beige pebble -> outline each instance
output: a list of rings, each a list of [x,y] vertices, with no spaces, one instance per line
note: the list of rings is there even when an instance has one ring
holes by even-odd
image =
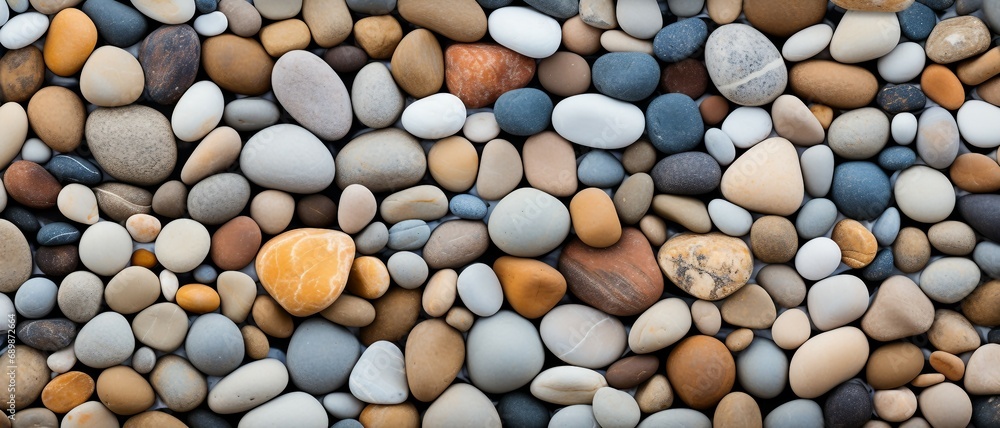
[[[712,336],[716,335],[721,328],[722,318],[719,308],[714,303],[704,300],[696,300],[691,307],[691,316],[695,326],[701,334]]]
[[[465,192],[473,186],[479,173],[479,157],[475,147],[469,140],[455,135],[438,141],[430,149],[427,160],[429,172],[434,180],[446,190],[454,192]]]
[[[949,255],[960,256],[964,256],[970,254],[975,248],[977,241],[975,232],[971,227],[964,223],[957,221],[945,221],[931,226],[927,233],[928,240],[935,249]]]
[[[601,39],[602,31],[585,23],[579,15],[577,15],[565,21],[562,27],[562,41],[568,50],[582,56],[592,55],[598,52],[601,48]]]
[[[135,242],[142,243],[146,243],[153,242],[158,235],[162,227],[160,221],[154,216],[147,214],[134,214],[127,219],[125,223],[126,228]]]
[[[808,315],[800,309],[796,308],[792,308],[782,313],[777,318],[771,327],[772,337],[776,345],[783,349],[788,350],[796,349],[809,339],[811,332]]]
[[[674,397],[673,391],[668,379],[665,375],[658,373],[642,384],[636,390],[635,397],[641,411],[648,414],[655,413],[669,408],[673,405]]]
[[[914,387],[924,388],[939,384],[945,381],[946,379],[944,375],[940,373],[926,373],[917,376],[911,383]]]
[[[726,347],[733,352],[738,352],[747,348],[752,341],[754,336],[753,331],[747,328],[741,328],[732,332],[726,336],[725,341]]]
[[[496,121],[494,113],[489,111],[471,114],[467,117],[464,125],[462,131],[465,138],[474,143],[485,143],[497,137],[500,133],[500,129],[499,125]],[[478,159],[476,163],[478,166]]]
[[[287,228],[293,218],[295,209],[295,201],[292,196],[284,192],[276,190],[265,190],[255,196],[250,205],[250,215],[258,224],[263,232],[270,235],[279,234]]]
[[[486,144],[483,149],[476,181],[476,188],[479,196],[485,200],[499,200],[515,189],[522,179],[524,172],[520,155],[517,150],[510,142],[500,139],[494,139]]]
[[[653,44],[651,40],[644,40],[633,37],[621,30],[609,30],[602,33],[600,39],[601,46],[606,50],[610,52],[638,52],[645,53],[653,55]]]
[[[448,313],[455,301],[457,293],[457,286],[458,274],[453,269],[442,269],[431,276],[427,283],[422,298],[422,306],[425,312],[432,317],[441,317]]]
[[[236,323],[240,323],[244,322],[251,311],[253,304],[257,294],[257,286],[254,280],[245,273],[237,271],[226,271],[221,273],[217,279],[216,287],[220,297],[221,303],[221,313]]]
[[[655,214],[666,220],[677,223],[695,233],[707,233],[711,231],[712,227],[711,219],[706,206],[702,200],[690,197],[662,194],[654,196],[652,203],[652,209]]]
[[[874,407],[875,411],[881,419],[890,422],[901,422],[906,420],[913,416],[917,409],[917,397],[909,388],[903,387],[891,390],[883,390],[875,391],[873,399]]]
[[[666,224],[662,219],[654,215],[646,215],[640,220],[639,225],[640,229],[646,237],[649,242],[654,246],[660,246],[664,244],[668,238],[668,232]]]
[[[569,196],[575,193],[577,189],[577,172],[576,157],[573,144],[551,131],[546,131],[529,137],[523,146],[524,175],[531,186],[557,197]]]
[[[367,300],[348,294],[343,294],[328,307],[319,313],[321,316],[337,324],[349,327],[363,327],[367,326],[373,322],[376,315],[375,307]]]
[[[472,326],[474,322],[474,315],[469,310],[462,307],[453,307],[448,312],[446,316],[446,321],[449,325],[462,332],[467,332]]]
[[[956,355],[977,349],[981,343],[981,338],[973,325],[961,313],[946,309],[935,310],[934,321],[927,333],[928,338],[932,345],[939,350],[945,351]]]
[[[213,130],[198,143],[181,170],[181,181],[188,185],[193,185],[202,179],[215,174],[223,172],[233,164],[238,158],[242,148],[242,144],[239,133],[234,129],[226,126],[222,126]]]
[[[61,214],[70,220],[78,223],[87,224],[94,224],[99,220],[98,205],[96,197],[92,190],[86,186],[76,183],[71,183],[63,187],[59,192],[57,200],[57,206]]]

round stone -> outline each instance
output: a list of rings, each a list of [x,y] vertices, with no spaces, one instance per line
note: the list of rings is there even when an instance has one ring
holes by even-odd
[[[714,30],[708,38],[705,48],[706,65],[712,81],[724,96],[731,101],[740,105],[755,106],[766,104],[774,100],[783,92],[788,81],[788,73],[780,53],[766,37],[753,27],[742,24],[729,24]]]
[[[214,376],[223,376],[235,370],[241,363],[245,354],[245,347],[239,329],[230,319],[220,314],[210,314],[200,315],[191,326],[185,341],[185,351],[190,362],[203,373]]]

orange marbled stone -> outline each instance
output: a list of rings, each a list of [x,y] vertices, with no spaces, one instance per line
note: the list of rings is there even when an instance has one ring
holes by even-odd
[[[334,230],[303,228],[285,232],[273,238],[262,247],[256,258],[256,270],[261,283],[267,292],[291,315],[303,317],[318,313],[336,300],[344,290],[355,254],[355,244],[349,235]]]
[[[202,314],[214,311],[219,308],[221,301],[219,294],[213,288],[203,284],[194,283],[181,286],[176,293],[176,303],[185,310],[193,313]]]
[[[526,86],[533,78],[536,68],[535,61],[500,45],[481,43],[453,44],[445,50],[445,78],[448,91],[462,100],[467,108],[478,108],[493,104],[503,93]]]
[[[41,397],[42,402],[45,407],[54,412],[60,414],[68,412],[77,406],[87,401],[93,393],[95,388],[95,381],[88,375],[79,371],[71,371],[55,377],[46,385],[42,392]]]

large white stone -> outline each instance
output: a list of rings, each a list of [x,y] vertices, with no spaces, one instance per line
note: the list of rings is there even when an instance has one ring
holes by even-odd
[[[562,100],[553,108],[552,123],[555,130],[562,137],[574,143],[589,147],[609,150],[623,148],[638,140],[646,127],[644,112],[633,104],[614,99],[601,94],[592,93],[576,95]]]
[[[533,58],[545,58],[551,56],[559,47],[562,37],[562,30],[558,21],[531,8],[516,6],[498,8],[488,15],[488,31],[492,39],[502,45],[523,55]]]
[[[873,12],[849,10],[845,14],[836,29],[830,44],[830,52],[834,59],[842,63],[857,63],[879,58],[891,52],[899,42],[901,31],[898,18],[894,12]]]
[[[438,93],[413,102],[402,111],[401,122],[404,129],[411,134],[422,139],[439,139],[450,136],[460,131],[465,123],[467,112],[463,102],[457,96],[447,93]]]
[[[240,166],[243,173],[250,181],[263,187],[295,193],[315,193],[327,188],[333,181],[335,174],[335,166],[333,157],[329,150],[317,137],[304,128],[290,124],[279,124],[264,129],[249,139],[240,155]]]

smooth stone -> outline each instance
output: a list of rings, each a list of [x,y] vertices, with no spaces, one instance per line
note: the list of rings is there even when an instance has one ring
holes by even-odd
[[[974,262],[964,257],[945,257],[931,262],[922,272],[919,279],[919,284],[922,291],[933,300],[942,303],[956,303],[972,293],[980,281],[980,270]]]
[[[799,248],[795,256],[795,269],[803,278],[814,281],[820,280],[825,278],[832,274],[840,264],[842,255],[840,248],[832,239],[824,237],[818,237],[808,241]]]
[[[649,416],[638,425],[638,428],[652,428],[656,427],[677,428],[685,427],[700,428],[708,428],[712,427],[712,420],[707,417],[704,413],[692,409],[678,408],[659,411]]]
[[[349,385],[351,393],[360,400],[374,404],[400,404],[408,398],[409,392],[406,379],[404,358],[402,353],[396,345],[386,341],[377,341],[369,346],[361,355],[350,374]]]
[[[55,319],[33,320],[21,323],[16,332],[17,338],[23,341],[26,345],[41,351],[54,352],[65,349],[71,345],[77,334],[77,328],[76,324],[69,320],[62,318]],[[76,360],[74,355],[73,360],[74,365]]]
[[[156,394],[169,409],[176,411],[189,411],[200,405],[206,398],[208,392],[206,378],[185,359],[176,355],[165,355],[159,359],[149,377],[150,382]]]
[[[172,25],[159,28],[150,33],[140,46],[139,61],[146,76],[145,92],[150,99],[159,104],[170,105],[177,103],[184,93],[194,84],[201,61],[202,48],[197,32],[189,25]]]
[[[175,303],[162,302],[145,308],[134,317],[132,325],[132,330],[142,344],[162,352],[172,352],[181,346],[188,331],[188,320],[185,311]]]
[[[344,328],[320,319],[310,319],[300,325],[291,338],[286,358],[289,375],[295,386],[311,394],[324,394],[338,389],[346,384],[352,368],[361,356],[361,346],[357,339]],[[328,352],[318,353],[314,352],[315,346],[323,346]]]
[[[842,256],[841,261],[849,267],[856,269],[863,268],[873,261],[876,255],[878,247],[877,241],[872,233],[861,223],[851,219],[844,219],[837,223],[833,230],[831,237],[841,249]]]
[[[79,361],[89,367],[96,368],[105,368],[117,365],[123,362],[132,355],[135,345],[135,340],[127,320],[122,315],[112,312],[106,312],[96,316],[86,323],[79,331],[74,349]]]
[[[206,37],[213,37],[222,34],[227,29],[229,24],[226,15],[219,11],[213,11],[197,17],[192,24],[192,26],[199,35]]]
[[[785,403],[777,407],[768,414],[764,421],[764,426],[770,428],[781,428],[804,427],[818,428],[825,426],[822,408],[815,401],[806,399],[797,399]]]
[[[878,157],[878,165],[884,169],[891,171],[901,171],[915,164],[917,157],[915,152],[910,148],[903,146],[893,146],[882,150]]]
[[[13,102],[17,103],[28,101],[43,85],[45,65],[42,52],[36,47],[32,45],[19,49],[9,51],[0,58],[0,75],[8,82],[0,87],[0,93],[5,99],[7,103]],[[9,146],[5,149],[13,151],[20,149],[19,145],[24,141],[20,136],[21,132],[13,131],[14,138],[12,143],[8,141],[7,144],[17,145],[18,147]],[[23,107],[15,110],[7,110],[7,114],[23,112]],[[21,117],[16,123],[22,123],[23,115]],[[20,127],[11,127],[16,131]],[[10,28],[9,24],[2,28]],[[9,109],[13,104],[8,104]],[[13,116],[5,116],[9,119]]]
[[[19,160],[9,166],[3,175],[5,191],[8,197],[28,208],[39,209],[47,209],[58,205],[58,197],[61,192],[61,185],[41,166],[31,161]]]
[[[166,184],[162,187],[165,193],[160,195],[162,199],[158,199],[146,189],[131,185],[115,182],[107,182],[92,188],[97,199],[98,206],[101,212],[111,219],[120,222],[124,222],[130,217],[137,214],[149,214],[153,213],[154,199],[158,202],[155,206],[160,209],[157,213],[162,215],[171,214],[182,215],[185,208],[185,200],[175,201],[170,199],[174,197],[186,199],[187,190],[181,182],[174,182],[178,188],[170,189],[171,185]],[[180,202],[180,207],[172,206],[175,202]],[[163,209],[164,205],[168,205],[170,209]],[[179,214],[172,210],[182,211]],[[178,193],[171,195],[174,190]],[[165,198],[168,194],[171,198]]]
[[[994,197],[996,195],[966,195],[959,199],[958,209],[961,215],[969,225],[985,237],[996,242],[1000,237],[1000,231],[995,224],[995,216],[992,212],[1000,202],[1000,198]]]
[[[773,120],[774,129],[777,134],[787,139],[794,144],[806,146],[811,146],[821,143],[826,136],[824,128],[804,103],[797,97],[787,94],[778,97],[773,103],[769,120]],[[763,125],[755,125],[762,129]],[[770,128],[766,133],[770,134]]]
[[[64,415],[64,421],[60,426],[64,425],[68,428],[82,428],[90,424],[101,426],[118,426],[117,416],[106,407],[100,401],[88,401],[75,407]],[[85,422],[78,422],[81,420]]]
[[[979,18],[972,16],[963,16],[944,20],[935,25],[927,39],[925,48],[928,58],[939,64],[948,64],[974,56],[987,50],[990,46],[990,33],[985,23]]]
[[[145,267],[139,266],[129,266],[116,274],[108,283],[105,289],[105,303],[114,311],[123,314],[131,314],[141,311],[156,301],[160,294],[160,286],[157,275]]]
[[[634,323],[629,333],[628,341],[629,349],[636,353],[643,354],[654,352],[667,347],[677,342],[685,336],[691,328],[692,320],[691,312],[686,303],[676,297],[658,302],[642,313]]]
[[[459,221],[447,221],[435,228],[423,250],[422,256],[428,266],[434,269],[447,267],[458,268],[473,262],[487,251],[489,244],[488,229],[486,225],[479,221]]]
[[[861,425],[872,418],[873,404],[871,395],[862,381],[848,381],[839,386],[831,392],[824,405],[824,418],[828,425]],[[880,414],[878,415],[884,419],[888,416]]]
[[[175,24],[181,24],[190,20],[193,16],[195,12],[195,4],[194,0],[173,0],[165,2],[160,2],[148,0],[132,0],[132,5],[144,15],[152,19],[168,25]]]
[[[682,94],[665,94],[655,98],[646,109],[646,119],[650,141],[656,149],[667,154],[674,154],[689,151],[700,143],[705,129],[697,106],[691,98]]]
[[[774,342],[777,346],[783,349],[790,350],[796,349],[809,339],[811,333],[808,315],[802,310],[797,308],[793,308],[781,313],[777,318],[773,324],[771,329]]]
[[[126,229],[112,222],[101,222],[90,226],[86,229],[80,239],[80,260],[89,270],[100,275],[112,276],[120,271],[128,264],[132,251],[132,240]]]
[[[654,53],[658,59],[667,62],[677,62],[690,57],[703,48],[708,36],[708,27],[701,19],[686,19],[666,26],[658,31],[653,41],[654,47]]]
[[[88,15],[102,38],[112,45],[123,48],[138,43],[146,33],[147,25],[145,17],[134,8],[111,0],[85,1],[82,6],[82,11]]]
[[[475,196],[467,194],[460,194],[452,198],[449,203],[449,211],[460,218],[471,220],[480,220],[486,217],[488,207],[486,202]]]
[[[656,87],[659,80],[660,68],[652,56],[636,52],[612,52],[601,56],[594,63],[591,70],[593,83],[598,92],[611,97],[625,101],[635,102],[646,98],[652,94]]]
[[[80,73],[80,87],[82,95],[88,102],[103,107],[116,107],[128,105],[138,100],[141,95],[145,83],[143,71],[139,61],[125,50],[111,46],[102,46],[92,53]]]
[[[424,246],[430,235],[430,229],[425,221],[413,219],[415,220],[405,220],[392,226],[389,230],[389,240],[387,245],[390,249],[397,250],[415,250]]]
[[[99,109],[88,116],[85,133],[89,148],[100,166],[110,175],[131,184],[146,186],[162,183],[174,168],[177,161],[177,147],[168,120],[159,112],[149,107],[135,105],[119,108]]]
[[[20,49],[32,44],[43,36],[49,28],[48,18],[44,15],[38,12],[27,12],[16,15],[7,21],[0,30],[0,45],[9,50],[13,50]]]
[[[871,158],[880,152],[888,141],[890,129],[890,122],[884,113],[874,108],[862,108],[845,113],[837,117],[829,127],[828,136],[828,144],[835,154],[845,158],[855,160]]]
[[[896,13],[899,18],[902,35],[908,39],[916,41],[921,41],[926,39],[930,34],[937,23],[937,16],[936,12],[922,3],[917,2],[911,5],[904,10]]]
[[[972,418],[973,407],[967,392],[956,384],[944,382],[925,389],[918,395],[918,406],[923,416],[931,426],[957,426],[968,425]]]
[[[896,115],[893,118],[891,126],[891,131],[893,140],[902,145],[910,145],[916,138],[918,130],[918,120],[913,114],[904,112]]]
[[[465,345],[459,332],[446,324],[443,320],[430,320],[418,324],[410,334],[405,351],[405,357],[407,380],[409,387],[415,398],[426,402],[433,401],[442,395],[460,371],[464,361],[465,353]]]
[[[827,4],[821,1],[808,1],[794,4],[794,6],[778,1],[766,0],[753,0],[743,5],[743,11],[750,23],[756,27],[769,34],[782,37],[786,37],[804,28],[820,22],[826,11]]]
[[[275,103],[267,99],[251,97],[234,100],[226,104],[223,114],[223,122],[227,125],[238,131],[258,131],[277,123],[280,116],[280,111]]]
[[[0,116],[9,127],[0,137],[0,165],[6,166],[17,157],[26,141],[28,129],[30,124],[26,111],[19,103],[13,102],[6,102],[0,106]],[[0,65],[4,64],[0,59]]]
[[[619,217],[624,224],[633,225],[638,224],[648,211],[652,201],[655,186],[653,180],[648,174],[642,173],[636,173],[625,180],[614,194],[613,202]]]
[[[891,196],[889,179],[877,165],[864,161],[854,161],[840,164],[834,170],[832,188],[830,198],[845,216],[858,220],[869,220],[877,218],[888,207]]]
[[[827,48],[834,34],[833,27],[825,24],[817,24],[798,31],[786,40],[781,51],[782,55],[787,61],[796,62],[803,61],[817,55]]]
[[[728,166],[735,160],[736,156],[735,146],[726,133],[717,128],[710,128],[705,133],[704,138],[707,152],[722,166]]]
[[[555,404],[569,405],[590,403],[598,390],[608,385],[603,375],[593,370],[575,366],[556,366],[548,369],[540,373],[531,383],[530,390],[533,395],[540,400]]]
[[[752,147],[737,159],[723,174],[720,187],[726,199],[746,209],[764,214],[788,215],[799,209],[804,193],[804,188],[802,172],[798,165],[798,156],[792,144],[783,138],[777,137],[768,139]],[[759,172],[763,170],[771,172],[764,177]]]
[[[851,109],[865,107],[874,100],[879,87],[878,82],[874,75],[866,69],[855,65],[849,65],[827,60],[809,60],[796,64],[789,72],[789,84],[793,93],[800,98],[831,107],[841,109]]]
[[[965,389],[968,393],[976,395],[995,395],[999,389],[996,382],[1000,374],[990,362],[994,358],[1000,353],[1000,345],[991,343],[986,344],[974,351],[969,359],[966,369],[964,384]]]
[[[659,161],[654,167],[650,173],[655,185],[657,192],[678,195],[697,195],[711,192],[717,188],[721,182],[722,172],[717,162],[709,155],[698,152],[689,152],[671,155]]]
[[[240,420],[239,425],[245,428],[262,428],[275,425],[287,424],[305,428],[315,428],[326,427],[330,425],[330,420],[320,401],[306,393],[299,391],[285,394],[271,400],[245,414]]]
[[[864,333],[853,327],[842,327],[815,336],[804,343],[795,353],[790,361],[789,377],[790,385],[798,397],[813,398],[826,393],[842,382],[859,373],[867,360],[869,349]]]
[[[443,392],[431,405],[423,415],[423,423],[429,426],[447,426],[469,424],[470,426],[499,428],[502,424],[499,413],[490,400],[483,392],[468,384],[455,384]]]
[[[497,139],[487,143],[483,150],[476,180],[476,193],[485,200],[497,200],[501,199],[515,189],[522,179],[523,173],[522,162],[517,150],[509,141]]]
[[[723,199],[713,199],[708,205],[708,211],[714,225],[722,232],[728,235],[736,237],[743,236],[750,232],[752,224],[752,218],[750,213],[737,205]]]
[[[457,281],[457,289],[458,295],[469,310],[478,316],[485,317],[494,315],[501,308],[503,301],[503,291],[499,280],[494,272],[488,265],[481,263],[474,263],[462,270]]]
[[[198,267],[205,259],[209,255],[211,242],[210,236],[205,226],[191,219],[177,219],[166,224],[162,229],[155,242],[155,252],[158,262],[166,268],[174,272],[182,273],[191,271]]]
[[[244,38],[231,34],[224,34],[207,39],[202,43],[202,64],[205,71],[212,81],[225,90],[247,95],[260,95],[268,91],[271,87],[270,79],[274,65],[274,61],[259,42],[251,38]]]
[[[506,92],[497,99],[494,105],[494,111],[495,119],[502,130],[513,135],[528,136],[544,131],[549,125],[551,115],[553,107],[551,99],[545,92],[532,88],[521,88]]]
[[[171,117],[171,124],[174,134],[183,141],[190,142],[202,139],[218,125],[222,118],[225,106],[222,92],[219,87],[210,81],[201,81],[190,86],[178,100]]]
[[[677,397],[694,409],[705,409],[716,405],[733,387],[736,376],[735,362],[730,352],[721,341],[707,336],[692,336],[680,342],[671,352],[667,360],[667,376],[676,393]]]
[[[69,223],[59,222],[45,224],[38,232],[36,236],[36,240],[39,245],[48,246],[56,246],[70,244],[77,242],[80,238],[81,234],[78,229]]]
[[[983,148],[992,148],[1000,145],[1000,140],[995,137],[995,132],[998,130],[994,122],[1000,115],[1000,108],[994,106],[983,101],[975,100],[969,100],[962,105],[957,114],[957,123],[961,136],[970,144],[976,147]]]
[[[914,220],[926,223],[937,223],[948,217],[952,212],[955,206],[955,195],[952,184],[944,174],[926,166],[915,166],[905,170],[898,176],[894,185],[894,196],[901,212],[908,217]]]
[[[536,399],[527,393],[519,392],[505,394],[498,402],[496,409],[503,424],[509,426],[519,426],[527,428],[543,428],[547,427],[550,421],[549,411],[540,400]],[[586,409],[589,414],[592,415],[591,409]]]
[[[192,185],[213,174],[224,172],[238,159],[242,146],[239,135],[235,129],[223,126],[213,130],[196,146],[194,151],[185,163],[181,171],[181,179],[185,184]]]
[[[795,228],[799,236],[805,239],[813,239],[824,235],[829,232],[836,222],[837,214],[836,205],[828,199],[821,198],[817,198],[809,201],[801,208],[796,218],[795,224]]]
[[[945,221],[931,227],[928,231],[928,239],[933,247],[944,254],[963,256],[970,254],[974,251],[976,243],[975,233],[972,228],[962,222],[954,221]]]
[[[220,314],[209,313],[199,316],[191,326],[185,341],[185,351],[190,362],[203,373],[214,376],[224,376],[238,368],[245,354],[244,342],[238,328],[230,319]]]
[[[901,276],[895,276],[883,282],[870,305],[870,309],[862,319],[861,327],[870,336],[881,341],[889,341],[926,332],[931,326],[934,318],[933,305],[913,281]]]
[[[402,113],[404,106],[404,97],[392,79],[389,69],[383,65],[372,63],[362,68],[355,77],[351,90],[351,102],[354,113],[363,124],[376,129],[388,127],[395,123]]]
[[[367,187],[359,184],[353,184],[348,186],[343,190],[338,207],[337,219],[342,231],[349,234],[354,234],[364,229],[374,218],[377,212],[377,203],[373,194]]]
[[[737,147],[742,149],[749,148],[763,140],[771,133],[772,127],[771,116],[764,109],[757,107],[739,107],[732,111],[728,117],[723,121],[721,129],[729,136],[731,140]]]
[[[240,156],[241,169],[250,181],[265,187],[296,193],[312,193],[326,188],[333,182],[336,170],[333,157],[321,141],[306,129],[290,124],[282,124],[269,127],[255,134],[244,146]]]
[[[871,231],[879,245],[884,246],[890,246],[896,239],[900,231],[900,227],[901,221],[899,211],[894,207],[890,207],[880,216],[872,226]]]
[[[610,387],[605,387],[598,390],[594,397],[593,404],[593,409],[595,418],[602,427],[632,428],[638,424],[641,414],[639,407],[634,398],[629,393]]]
[[[641,110],[632,104],[617,100],[604,95],[591,93],[568,97],[556,104],[552,112],[552,126],[559,135],[572,142],[588,147],[599,149],[620,149],[638,140],[644,130],[646,122]]]
[[[243,176],[233,173],[224,173],[214,175],[200,181],[192,187],[188,194],[187,205],[189,214],[191,218],[206,225],[218,225],[226,222],[236,217],[246,207],[250,197],[250,185]]]
[[[619,358],[626,348],[626,333],[623,325],[613,317],[601,311],[582,305],[560,305],[549,312],[541,319],[540,336],[547,349],[562,361],[575,366],[590,368],[599,368],[606,367]],[[586,332],[583,336],[579,332]]]
[[[466,344],[467,354],[467,369],[472,383],[486,393],[507,393],[528,384],[541,371],[544,360],[544,351],[543,344],[536,328],[527,320],[510,311],[501,311],[493,316],[478,320],[469,332]]]
[[[416,139],[401,130],[390,128],[368,133],[354,139],[338,152],[336,160],[337,168],[336,181],[337,187],[345,188],[351,184],[362,184],[373,192],[381,192],[406,188],[416,184],[424,175],[427,168],[427,160]]]
[[[593,248],[577,240],[573,240],[564,248],[559,260],[559,270],[565,276],[570,290],[579,298],[597,308],[613,315],[635,315],[652,305],[662,292],[662,282],[656,268],[652,252],[646,249],[648,244],[638,230],[631,228],[623,229],[622,237],[615,245],[602,249]],[[635,262],[627,272],[619,262],[626,253]],[[608,277],[616,278],[611,282],[606,281]]]
[[[891,52],[898,44],[901,32],[899,21],[895,13],[883,11],[866,11],[848,10],[837,26],[830,44],[830,52],[832,57],[839,62],[847,64],[858,63],[879,58]]]
[[[342,232],[308,228],[288,231],[271,239],[263,246],[256,259],[256,271],[266,291],[276,299],[283,308],[293,315],[300,316],[317,313],[335,300],[344,289],[355,247],[353,240]],[[298,253],[300,246],[313,247],[311,251],[305,254]],[[322,263],[324,268],[318,271],[314,269],[316,263]]]
[[[492,211],[488,225],[491,240],[503,251],[514,256],[532,257],[547,253],[560,244],[568,234],[570,221],[569,213],[563,204],[550,195],[536,189],[518,189],[505,196]],[[532,236],[530,240],[523,237]]]
[[[707,68],[712,81],[726,98],[740,105],[755,106],[766,104],[778,97],[784,89],[788,81],[788,72],[780,54],[771,42],[754,28],[743,24],[729,24],[719,28],[710,35],[705,46]],[[735,63],[739,66],[729,67]]]
[[[346,135],[349,129],[352,112],[351,101],[345,86],[336,72],[320,58],[305,51],[291,51],[281,56],[275,64],[272,73],[272,85],[275,96],[290,115],[302,126],[323,140],[337,140]],[[325,109],[315,108],[321,104],[331,108]]]
[[[889,83],[900,84],[912,81],[922,73],[926,59],[923,48],[919,44],[912,42],[903,42],[894,47],[892,51],[878,59],[877,64],[878,74]]]
[[[511,6],[497,9],[490,13],[488,20],[489,35],[498,43],[523,55],[533,58],[545,58],[551,56],[559,47],[562,37],[562,29],[556,20],[531,8]]]
[[[39,90],[29,101],[27,111],[29,123],[39,138],[28,139],[22,148],[22,159],[42,164],[47,162],[51,159],[53,150],[65,153],[77,149],[81,144],[85,126],[86,112],[82,102],[78,96],[70,90],[60,87],[49,87]],[[15,131],[10,135],[18,135]]]
[[[711,231],[712,226],[710,217],[708,213],[706,205],[699,199],[689,197],[661,194],[653,197],[652,206],[653,213],[665,220],[674,222],[695,233],[707,233]],[[667,236],[664,229],[663,237],[665,241]]]
[[[926,97],[922,91],[915,85],[904,84],[906,85],[888,86],[883,88],[877,96],[876,101],[880,108],[886,112],[892,114],[909,111],[921,110],[925,105],[927,101]]]
[[[693,296],[707,300],[720,300],[739,290],[748,281],[752,268],[752,257],[745,243],[734,238],[719,234],[698,235],[694,234],[685,234],[671,238],[660,250],[657,257],[660,267],[671,281]]]
[[[92,163],[81,157],[74,155],[67,155],[61,154],[53,157],[45,164],[45,168],[54,177],[59,181],[63,183],[77,183],[89,186],[100,183],[102,176],[101,171]]]
[[[918,131],[916,141],[916,149],[922,160],[930,167],[941,169],[949,167],[958,155],[960,134],[957,124],[951,113],[940,107],[934,106],[921,113],[918,123]]]
[[[807,300],[807,305],[810,319],[818,330],[827,331],[847,324],[861,317],[868,308],[869,295],[865,283],[858,277],[851,275],[837,275],[817,282],[809,289]]]

